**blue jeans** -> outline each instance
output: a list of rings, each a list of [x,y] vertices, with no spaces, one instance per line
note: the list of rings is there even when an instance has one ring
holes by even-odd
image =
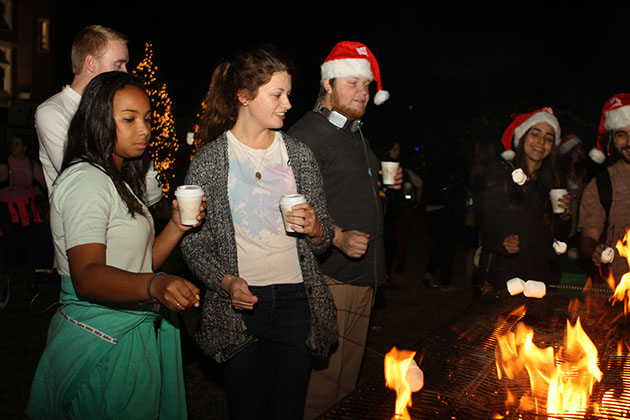
[[[243,318],[248,330],[259,339],[222,365],[232,419],[302,419],[306,388],[311,367],[311,355],[305,344],[310,327],[310,312],[303,282],[298,284],[264,286],[260,287],[250,286],[251,292],[260,299],[252,311],[243,311]]]

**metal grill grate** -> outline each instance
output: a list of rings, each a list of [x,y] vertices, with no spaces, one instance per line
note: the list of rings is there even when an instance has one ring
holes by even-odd
[[[569,305],[572,300],[579,299],[579,305],[573,314],[580,317],[582,325],[598,350],[600,367],[603,373],[602,381],[595,385],[589,406],[599,408],[599,414],[591,412],[549,417],[556,419],[630,419],[630,366],[629,347],[625,347],[623,355],[618,357],[618,342],[626,338],[630,342],[630,321],[624,316],[622,304],[611,305],[608,293],[592,292],[586,295],[574,289],[558,287],[553,289],[542,299],[532,299],[500,293],[485,296],[461,314],[446,328],[436,332],[421,342],[415,350],[424,357],[420,366],[425,375],[425,387],[413,395],[413,405],[409,411],[412,419],[520,419],[547,419],[547,415],[539,415],[529,412],[506,412],[504,401],[507,395],[506,385],[498,380],[495,361],[495,347],[498,336],[512,330],[521,319],[534,330],[534,342],[541,347],[562,345],[569,313]],[[324,414],[321,419],[390,419],[394,416],[395,393],[385,387],[384,377],[379,375],[363,385]],[[529,389],[529,381],[511,384],[511,391],[526,393]],[[528,312],[523,317],[507,315],[523,304]]]

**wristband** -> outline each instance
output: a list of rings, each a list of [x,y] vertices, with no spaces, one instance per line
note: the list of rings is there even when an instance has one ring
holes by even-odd
[[[165,275],[167,273],[161,272],[155,272],[150,278],[147,284],[147,294],[149,298],[153,301],[157,303],[161,303],[160,302],[158,299],[151,295],[150,289],[153,281],[157,276],[161,275]]]
[[[340,250],[342,246],[342,242],[340,238],[336,238],[338,239],[334,239],[334,243]],[[347,230],[342,228],[340,231],[342,234]]]

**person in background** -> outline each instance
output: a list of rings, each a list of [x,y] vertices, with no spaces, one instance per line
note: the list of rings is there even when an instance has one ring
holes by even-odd
[[[380,196],[379,162],[361,129],[363,116],[370,98],[369,87],[374,80],[377,88],[375,103],[380,105],[390,96],[382,87],[379,67],[375,57],[365,44],[344,40],[335,45],[321,66],[321,82],[315,109],[306,113],[287,132],[312,148],[322,173],[325,196],[335,227],[333,246],[320,257],[320,266],[335,300],[340,337],[339,345],[331,357],[315,366],[311,373],[307,395],[305,414],[306,419],[315,417],[344,397],[355,388],[362,361],[376,286],[386,285],[383,206]],[[397,176],[397,189],[402,181],[402,167]]]
[[[552,212],[549,195],[550,189],[563,187],[563,180],[557,164],[557,148],[561,139],[560,125],[551,108],[546,107],[535,111],[516,116],[503,134],[502,141],[505,150],[500,156],[506,160],[505,164],[493,167],[487,171],[482,192],[482,251],[480,265],[486,284],[505,291],[506,282],[517,276],[524,281],[534,280],[550,284],[559,284],[561,275],[559,257],[554,244],[556,240],[566,242],[571,224],[571,198],[569,194],[564,195],[561,202],[564,212],[560,214]]]
[[[594,162],[607,165],[588,184],[584,190],[580,207],[579,224],[581,251],[583,258],[592,262],[587,269],[590,274],[593,266],[597,272],[592,273],[594,279],[607,280],[611,273],[615,281],[619,283],[622,275],[630,270],[627,259],[619,255],[616,245],[619,240],[623,238],[630,226],[630,192],[629,188],[630,170],[630,93],[617,93],[607,100],[602,109],[596,147],[589,151],[589,155]],[[612,262],[601,263],[602,252],[608,247],[612,248],[614,254]]]
[[[441,292],[462,292],[462,287],[453,284],[453,269],[457,250],[462,238],[465,226],[466,194],[463,181],[466,177],[464,170],[464,166],[451,147],[444,143],[437,146],[427,148],[426,163],[423,175],[424,187],[424,198],[423,207],[427,230],[432,242],[432,248],[425,267],[424,282],[429,287],[439,287]]]
[[[92,78],[103,72],[112,71],[127,72],[127,66],[129,59],[126,36],[110,28],[99,25],[92,25],[86,27],[76,35],[72,45],[71,56],[72,71],[74,75],[71,84],[65,86],[62,91],[54,95],[38,106],[35,113],[35,126],[39,142],[39,156],[44,172],[49,195],[53,192],[54,182],[60,172],[67,138],[68,128],[80,102],[83,91]],[[146,185],[142,197],[149,208],[156,203],[163,197],[159,175],[147,153],[145,157]]]
[[[208,217],[202,228],[185,237],[181,246],[184,259],[194,274],[207,288],[196,338],[202,350],[220,364],[226,383],[230,417],[236,419],[302,419],[306,387],[312,359],[326,357],[338,340],[334,303],[317,264],[315,255],[327,251],[333,236],[333,224],[328,212],[317,162],[309,148],[281,131],[291,104],[289,99],[294,71],[292,62],[273,46],[265,45],[242,51],[215,68],[200,123],[201,140],[205,144],[196,154],[186,175],[186,183],[199,185],[214,196],[208,207]],[[279,206],[280,198],[290,194],[302,194],[305,200],[287,212],[293,232],[286,232]]]
[[[34,224],[42,222],[43,218],[36,203],[34,184],[38,184],[45,190],[45,183],[41,167],[37,161],[28,155],[28,146],[22,136],[14,135],[9,140],[9,154],[7,158],[8,168],[8,185],[0,189],[0,225],[4,254],[4,272],[6,276],[6,293],[0,302],[0,306],[4,307],[8,301],[10,279],[20,271],[25,272],[30,258],[38,262],[41,258],[42,244],[35,241]],[[33,250],[33,255],[28,251]]]
[[[177,200],[173,201],[172,218],[156,237],[152,216],[140,197],[145,181],[141,159],[149,141],[151,129],[151,106],[141,81],[123,72],[103,72],[89,82],[69,128],[67,145],[59,177],[50,201],[50,220],[61,283],[60,306],[52,318],[45,347],[33,379],[27,414],[31,419],[95,418],[183,419],[187,417],[177,312],[199,304],[199,289],[192,283],[178,276],[157,271],[184,234],[192,227],[180,224]],[[203,212],[196,218],[202,221]]]
[[[569,247],[567,254],[571,259],[576,259],[578,255],[579,243],[578,226],[579,214],[579,208],[583,191],[586,185],[590,179],[586,163],[586,158],[582,140],[573,133],[562,136],[560,144],[558,148],[559,152],[560,167],[566,180],[568,190],[572,197],[572,224],[569,236]]]

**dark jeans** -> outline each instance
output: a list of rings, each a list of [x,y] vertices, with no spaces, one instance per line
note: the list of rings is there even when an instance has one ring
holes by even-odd
[[[248,330],[259,339],[222,365],[226,383],[231,419],[302,419],[306,388],[311,367],[311,356],[306,346],[306,341],[310,326],[310,312],[303,283],[292,285],[276,285],[259,287],[250,286],[251,292],[259,298],[253,311],[243,311],[243,318]]]

